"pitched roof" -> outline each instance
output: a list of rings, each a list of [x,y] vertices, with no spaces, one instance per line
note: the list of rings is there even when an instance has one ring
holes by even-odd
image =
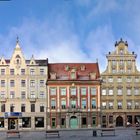
[[[97,80],[100,76],[99,68],[98,63],[49,63],[48,65],[49,77],[49,81],[50,79],[50,74],[52,73],[56,73],[56,78],[57,76],[56,80],[69,80],[69,75],[72,69],[75,69],[77,74],[77,79],[74,80],[90,80],[89,76],[91,72],[92,73],[95,73],[96,74],[96,78]],[[82,67],[84,68],[82,71]]]

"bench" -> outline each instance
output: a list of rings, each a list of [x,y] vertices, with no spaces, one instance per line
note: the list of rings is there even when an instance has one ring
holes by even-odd
[[[7,137],[11,137],[9,136],[15,137],[19,137],[20,139],[20,132],[17,130],[11,130],[7,131]]]
[[[113,136],[111,135],[115,136],[115,129],[113,128],[103,128],[105,129],[101,129],[101,136],[105,136],[103,135],[109,136]]]
[[[58,130],[46,130],[46,137],[51,136],[55,136],[60,137],[59,132]]]
[[[139,131],[140,133],[140,128],[136,128],[136,135],[140,134]]]

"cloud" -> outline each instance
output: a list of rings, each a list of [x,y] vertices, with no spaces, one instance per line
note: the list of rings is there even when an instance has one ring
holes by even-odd
[[[105,69],[105,65],[106,67],[107,65],[106,61],[107,63],[106,54],[110,51],[114,51],[114,44],[115,40],[112,29],[111,30],[111,26],[106,25],[104,26],[100,26],[96,29],[92,30],[89,34],[85,42],[85,45],[88,50],[90,58],[93,60],[99,59],[100,69],[102,71],[106,70]]]

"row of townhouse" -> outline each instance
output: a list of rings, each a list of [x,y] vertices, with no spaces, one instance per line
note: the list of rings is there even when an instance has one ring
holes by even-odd
[[[103,127],[108,127],[133,125],[140,124],[140,73],[136,67],[136,54],[128,52],[128,44],[121,39],[120,41],[115,43],[115,51],[108,54],[107,55],[108,64],[106,69],[100,76],[98,62],[94,63],[48,63],[48,59],[42,59],[36,60],[33,55],[29,61],[25,59],[19,44],[19,41],[17,40],[15,49],[10,60],[3,57],[0,60],[0,130],[14,129],[25,130],[40,130],[58,128],[80,128]]]

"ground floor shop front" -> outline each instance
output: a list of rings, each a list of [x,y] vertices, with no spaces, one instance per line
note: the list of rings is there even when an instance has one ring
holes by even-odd
[[[135,126],[133,127],[137,126],[140,126],[140,113],[127,113],[125,112],[121,113],[115,112],[117,113],[113,112],[115,113],[102,113],[102,117],[101,126],[104,127],[126,127]]]
[[[10,113],[5,113],[1,114],[0,119],[0,130],[35,130],[46,129],[46,114],[42,115],[44,114],[39,115],[31,114],[27,114],[26,112],[26,115],[19,112],[14,112]]]
[[[65,112],[66,113],[62,112],[60,112],[55,113],[48,113],[47,116],[47,127],[48,129],[59,128],[57,129],[62,128],[69,128],[73,129],[78,128],[87,128],[96,127],[100,127],[100,113],[88,113],[90,112],[86,113],[88,112],[80,113],[82,112],[78,113],[71,113],[73,112],[69,113]]]

